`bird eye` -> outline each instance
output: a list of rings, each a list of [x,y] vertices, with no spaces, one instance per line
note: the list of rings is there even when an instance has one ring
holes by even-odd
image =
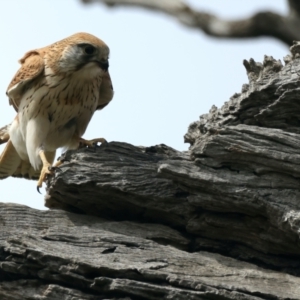
[[[84,50],[85,54],[91,55],[95,53],[95,49],[96,50],[94,46],[90,45],[88,45],[84,47]]]

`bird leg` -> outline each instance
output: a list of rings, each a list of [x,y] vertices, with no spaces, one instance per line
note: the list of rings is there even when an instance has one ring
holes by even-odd
[[[47,176],[48,175],[52,175],[55,169],[60,166],[63,162],[64,161],[59,160],[53,165],[49,162],[44,151],[45,150],[40,150],[39,153],[39,155],[42,161],[42,165],[43,164],[39,179],[37,185],[37,189],[39,193],[39,188],[43,187],[42,186],[42,184],[45,180]]]
[[[44,151],[42,150],[40,150],[39,153],[39,155],[42,161],[43,166],[41,171],[39,179],[37,185],[38,192],[39,192],[39,188],[43,186],[42,185],[43,181],[45,181],[47,175],[53,174],[53,170],[52,172],[51,169],[52,165],[49,163],[47,159]]]
[[[90,140],[86,140],[82,138],[80,138],[79,141],[79,148],[84,147],[92,148],[96,146],[98,142],[102,144],[107,144],[107,141],[103,138],[98,138]]]
[[[42,187],[42,183],[46,180],[47,175],[51,175],[53,174],[55,169],[59,167],[63,162],[63,160],[59,160],[53,165],[50,163],[46,155],[44,150],[39,150],[39,155],[41,159],[43,164],[39,179],[37,185],[37,189],[39,193],[39,189]],[[100,143],[104,144],[108,142],[103,138],[98,138],[90,140],[86,140],[82,138],[79,138],[79,147],[87,147],[91,148],[97,146],[97,143]]]

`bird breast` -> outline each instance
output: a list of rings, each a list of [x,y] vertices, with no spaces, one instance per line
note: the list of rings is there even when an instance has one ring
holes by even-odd
[[[26,140],[27,129],[27,124],[31,119],[42,118],[41,124],[46,124],[47,132],[45,132],[44,147],[50,150],[54,150],[60,147],[71,148],[77,147],[76,140],[83,135],[97,107],[99,97],[99,93],[102,77],[98,76],[88,80],[76,75],[70,76],[64,76],[56,77],[49,75],[45,77],[45,79],[28,90],[24,95],[19,108],[19,120],[21,125],[21,129],[24,140]]]

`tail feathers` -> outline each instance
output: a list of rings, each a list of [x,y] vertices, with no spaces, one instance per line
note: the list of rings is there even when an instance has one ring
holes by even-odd
[[[32,180],[36,180],[39,179],[42,168],[42,166],[37,170],[34,169],[31,165],[29,161],[27,161],[21,160],[21,161],[15,171],[11,176],[15,177],[28,179]],[[52,164],[53,164],[54,158],[55,160],[56,151],[52,151],[54,152],[45,152],[46,157],[49,163]],[[0,162],[0,171],[1,169],[1,160]]]
[[[19,156],[11,141],[9,139],[0,157],[0,179],[4,179],[10,176],[29,179],[35,180],[39,178],[42,167],[42,165],[38,170],[34,170],[29,161],[22,160]],[[54,160],[55,156],[55,152],[45,152],[48,161],[52,164]]]
[[[1,128],[0,129],[0,144],[6,143],[9,139],[9,131],[8,133],[10,125],[10,124],[5,126]]]
[[[0,157],[0,178],[3,179],[13,175],[22,161],[12,143],[9,139]]]
[[[29,161],[27,161],[21,160],[21,161],[14,173],[10,176],[21,178],[32,179],[32,180],[37,179],[39,178],[41,170],[41,168],[38,170],[34,170]]]

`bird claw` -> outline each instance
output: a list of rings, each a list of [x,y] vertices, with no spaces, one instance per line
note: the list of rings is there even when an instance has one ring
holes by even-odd
[[[58,159],[58,161],[53,165],[52,165],[48,163],[44,165],[41,171],[39,181],[38,179],[37,187],[37,191],[41,194],[39,189],[41,188],[43,183],[48,177],[49,176],[53,175],[56,170],[60,169],[59,167],[63,162],[63,160]]]
[[[51,165],[46,165],[45,167],[44,165],[41,171],[39,179],[37,185],[37,191],[40,193],[39,189],[41,188],[44,181],[46,180],[47,176],[47,175],[51,175],[53,174],[52,167]]]
[[[47,169],[51,172],[51,174],[56,171],[61,169],[57,166],[52,166]]]
[[[41,194],[40,189],[40,188],[41,187],[37,186],[37,192]]]

